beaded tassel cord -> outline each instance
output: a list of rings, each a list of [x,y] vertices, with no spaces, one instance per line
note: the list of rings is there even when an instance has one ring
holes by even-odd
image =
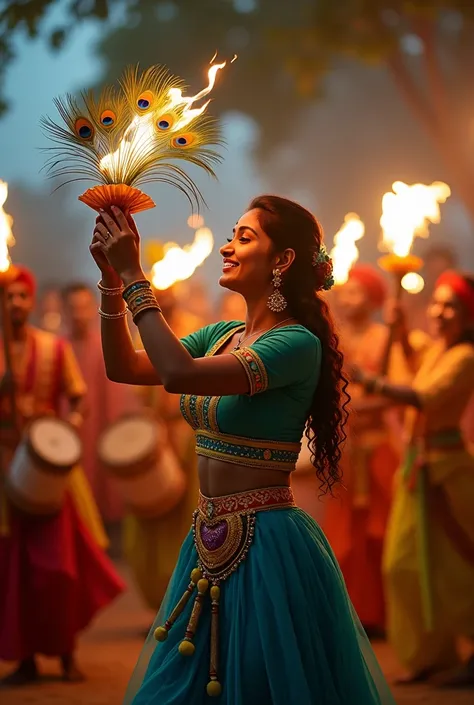
[[[207,692],[210,697],[218,697],[222,691],[222,687],[218,680],[219,632],[219,609],[220,589],[218,585],[213,585],[210,592],[212,602],[211,613],[211,633],[210,656],[210,680],[207,686]]]
[[[157,627],[154,633],[155,639],[160,642],[164,642],[168,637],[168,633],[188,603],[196,587],[198,591],[184,637],[179,646],[179,653],[184,656],[192,656],[196,650],[193,641],[201,614],[205,596],[209,589],[209,580],[202,578],[202,571],[197,567],[191,574],[191,580],[185,592],[163,626]],[[223,690],[218,680],[219,621],[219,609],[220,589],[217,585],[213,585],[210,590],[211,603],[211,630],[209,682],[207,686],[207,692],[210,697],[218,697]]]
[[[190,618],[183,641],[179,644],[179,652],[185,656],[190,656],[194,654],[195,650],[193,639],[196,632],[203,605],[205,595],[209,587],[209,581],[203,577],[197,584],[198,594],[195,600]]]
[[[165,641],[168,637],[168,632],[185,608],[194,590],[202,577],[202,573],[200,569],[197,568],[192,571],[190,582],[185,592],[166,621],[164,626],[157,627],[154,633],[155,639],[160,642]]]

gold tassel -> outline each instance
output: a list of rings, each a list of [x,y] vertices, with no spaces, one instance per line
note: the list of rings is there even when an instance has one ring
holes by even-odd
[[[220,697],[223,688],[218,680],[219,634],[219,609],[220,587],[213,585],[210,592],[212,602],[211,615],[211,633],[210,656],[210,680],[207,686],[207,694],[211,697]]]
[[[209,583],[207,579],[200,579],[197,584],[198,594],[195,600],[190,618],[185,635],[184,639],[179,646],[179,651],[182,655],[187,656],[193,655],[195,651],[195,647],[192,641],[196,632],[199,620],[201,614],[203,601],[209,586]]]
[[[164,642],[168,637],[168,633],[171,628],[186,606],[195,588],[199,583],[202,577],[201,569],[197,568],[191,572],[191,580],[186,590],[169,617],[166,621],[164,626],[160,626],[155,629],[154,636],[157,641]]]

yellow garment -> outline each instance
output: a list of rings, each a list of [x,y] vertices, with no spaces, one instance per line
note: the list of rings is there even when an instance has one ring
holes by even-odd
[[[76,509],[98,545],[104,550],[108,548],[109,542],[105,529],[88,481],[81,466],[77,466],[70,472],[69,487]]]
[[[474,543],[474,459],[465,449],[429,448],[429,441],[454,428],[459,427],[462,414],[474,387],[474,347],[468,344],[462,344],[445,351],[440,344],[433,344],[427,353],[413,384],[422,401],[422,414],[411,408],[406,413],[406,434],[412,442],[423,435],[428,440],[427,467],[420,470],[420,478],[426,487],[428,555],[429,574],[434,620],[431,628],[427,628],[424,613],[419,522],[421,494],[418,490],[412,491],[400,471],[397,478],[395,493],[388,529],[384,555],[384,569],[388,610],[388,631],[389,639],[402,663],[414,673],[426,668],[442,668],[451,666],[456,657],[455,638],[460,635],[474,638],[474,566],[461,555],[452,541],[446,534],[438,516],[430,511],[430,488],[438,486],[444,490],[453,518]]]
[[[184,420],[180,412],[180,396],[167,393],[162,387],[153,388],[149,387],[140,392],[145,405],[153,410],[159,420],[166,425],[171,445],[179,460],[186,477],[187,482],[185,495],[179,504],[164,516],[153,519],[143,519],[130,514],[124,519],[124,552],[142,596],[149,607],[157,612],[160,605],[175,565],[181,545],[191,526],[193,513],[197,505],[198,491],[197,458],[195,451],[195,440],[193,431]],[[202,321],[190,314],[183,312],[177,312],[169,324],[177,336],[181,338],[202,327]]]

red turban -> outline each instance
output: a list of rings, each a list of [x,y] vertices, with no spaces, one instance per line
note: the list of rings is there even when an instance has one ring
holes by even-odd
[[[357,264],[350,270],[349,279],[356,280],[364,287],[373,306],[380,309],[383,305],[387,296],[387,286],[384,278],[374,266],[367,264]]]
[[[462,302],[468,314],[470,322],[474,322],[474,287],[460,274],[453,270],[447,270],[439,277],[436,283],[435,288],[442,286],[447,286],[452,289],[457,298]]]
[[[11,283],[21,283],[26,285],[32,297],[34,297],[36,293],[37,285],[36,279],[34,275],[31,270],[24,266],[14,264],[12,271],[12,278]]]

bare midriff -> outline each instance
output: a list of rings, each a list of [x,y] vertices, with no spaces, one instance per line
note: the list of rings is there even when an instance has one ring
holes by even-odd
[[[201,493],[208,497],[215,497],[269,487],[290,485],[290,473],[286,471],[263,469],[230,463],[202,456],[198,456],[198,470]]]

